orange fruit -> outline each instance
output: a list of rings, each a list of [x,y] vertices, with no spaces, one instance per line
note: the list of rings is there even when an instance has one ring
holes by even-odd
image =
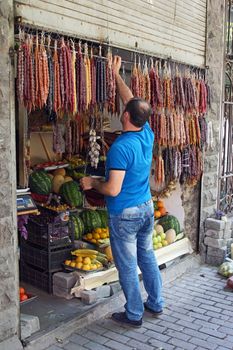
[[[159,209],[161,216],[164,216],[167,212],[165,208],[163,207],[159,208]]]
[[[23,301],[28,299],[28,296],[25,294],[21,294],[20,297],[20,301]]]
[[[160,211],[156,210],[155,209],[154,214],[155,218],[160,218],[161,216],[161,215]]]
[[[160,201],[157,201],[157,204],[158,208],[163,208],[164,206],[164,204],[162,200],[158,200]]]
[[[19,288],[19,292],[21,295],[25,294],[25,289],[22,287]]]

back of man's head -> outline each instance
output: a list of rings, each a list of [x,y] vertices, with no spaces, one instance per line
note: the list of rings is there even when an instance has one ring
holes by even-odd
[[[128,101],[128,102],[125,108],[125,111],[129,113],[130,117],[130,121],[134,126],[138,127],[142,127],[148,120],[152,112],[151,108],[148,102],[147,103],[144,99],[138,98],[133,98]]]

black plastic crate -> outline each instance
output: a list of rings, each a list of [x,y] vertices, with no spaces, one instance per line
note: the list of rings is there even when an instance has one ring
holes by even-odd
[[[20,261],[20,278],[23,282],[31,284],[33,286],[43,290],[49,293],[51,295],[53,291],[52,282],[53,273],[46,271],[41,270],[34,267],[22,261]]]
[[[64,261],[70,257],[70,255],[71,247],[67,248],[56,248],[52,250],[49,250],[41,249],[27,242],[22,239],[21,241],[20,250],[20,258],[25,262],[31,265],[39,268],[44,270],[48,270],[48,271],[61,269],[61,265]]]
[[[54,218],[53,222],[47,222],[46,221],[46,217],[45,219],[42,214],[39,216],[34,216],[29,218],[27,226],[28,234],[28,242],[41,246],[41,247],[68,246],[72,245],[74,241],[74,236],[72,228],[71,230],[72,224],[70,221],[66,222],[62,222],[61,220]],[[51,220],[52,221],[52,217]]]

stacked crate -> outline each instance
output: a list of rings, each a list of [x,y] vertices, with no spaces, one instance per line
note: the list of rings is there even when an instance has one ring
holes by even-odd
[[[42,210],[40,216],[32,216],[29,218],[27,227],[28,233],[28,239],[26,240],[22,237],[20,247],[20,274],[21,280],[46,291],[52,294],[52,277],[54,273],[62,270],[62,264],[66,259],[70,257],[70,251],[72,250],[74,241],[73,230],[69,221],[62,221],[62,213],[56,214],[50,212],[46,210]]]

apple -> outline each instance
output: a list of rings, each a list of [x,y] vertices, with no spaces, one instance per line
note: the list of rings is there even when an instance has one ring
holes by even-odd
[[[157,236],[158,243],[161,243],[162,240],[160,235]]]
[[[154,244],[153,247],[154,250],[157,250],[158,248],[158,244]]]
[[[161,247],[163,246],[161,242],[157,244],[159,250],[159,248],[163,248]]]
[[[153,244],[157,244],[158,242],[158,237],[154,237],[153,240]]]
[[[162,244],[164,247],[168,245],[168,243],[165,239],[164,241],[163,239]]]

